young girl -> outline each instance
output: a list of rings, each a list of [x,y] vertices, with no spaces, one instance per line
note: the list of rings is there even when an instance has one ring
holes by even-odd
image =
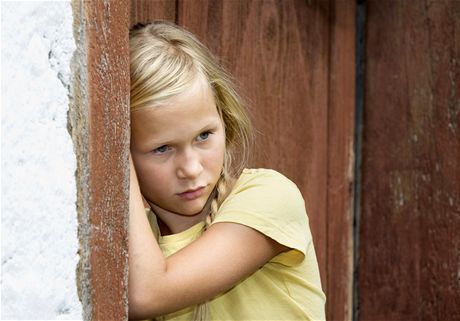
[[[131,159],[129,241],[129,316],[133,319],[196,320],[324,320],[325,297],[322,291],[316,258],[303,199],[296,185],[279,173],[266,169],[242,169],[250,144],[251,132],[249,120],[227,75],[209,52],[193,35],[177,26],[162,21],[143,26],[138,24],[130,33],[131,75]]]

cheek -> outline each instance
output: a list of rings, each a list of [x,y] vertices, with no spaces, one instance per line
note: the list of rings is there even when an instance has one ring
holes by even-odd
[[[224,146],[219,145],[209,151],[209,152],[206,156],[206,164],[208,168],[212,168],[215,171],[219,171],[219,175],[223,165],[223,163],[225,150]]]
[[[136,168],[138,176],[140,187],[142,192],[146,193],[160,189],[161,186],[163,190],[167,185],[164,183],[169,180],[167,176],[168,171],[161,167],[154,164],[141,164]]]

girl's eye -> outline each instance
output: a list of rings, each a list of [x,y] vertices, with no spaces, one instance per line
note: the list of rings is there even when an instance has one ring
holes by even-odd
[[[171,148],[167,145],[162,145],[164,146],[161,146],[153,150],[153,153],[156,154],[162,154],[168,151]]]
[[[212,133],[209,131],[205,131],[207,132],[204,132],[198,135],[200,136],[197,137],[197,141],[204,141],[208,139],[210,134]]]

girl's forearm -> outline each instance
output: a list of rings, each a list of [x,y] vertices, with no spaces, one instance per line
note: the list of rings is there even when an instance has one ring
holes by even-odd
[[[130,159],[130,192],[129,209],[130,213],[129,222],[129,312],[130,318],[138,318],[151,313],[156,307],[151,305],[156,299],[154,296],[156,292],[155,289],[161,288],[161,280],[164,278],[166,270],[166,260],[151,230],[145,211],[139,186],[131,158]]]

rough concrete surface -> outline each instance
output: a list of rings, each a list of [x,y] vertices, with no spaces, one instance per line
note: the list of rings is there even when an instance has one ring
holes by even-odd
[[[61,1],[19,2],[5,2],[1,1],[2,53],[2,109],[1,113],[2,147],[1,163],[2,175],[2,200],[1,209],[2,237],[1,248],[2,272],[1,279],[2,305],[1,320],[39,319],[44,320],[66,319],[82,320],[82,308],[77,296],[75,268],[79,258],[78,251],[75,174],[76,162],[71,139],[67,129],[67,113],[69,105],[70,62],[75,46],[72,30],[72,12],[70,3]]]

